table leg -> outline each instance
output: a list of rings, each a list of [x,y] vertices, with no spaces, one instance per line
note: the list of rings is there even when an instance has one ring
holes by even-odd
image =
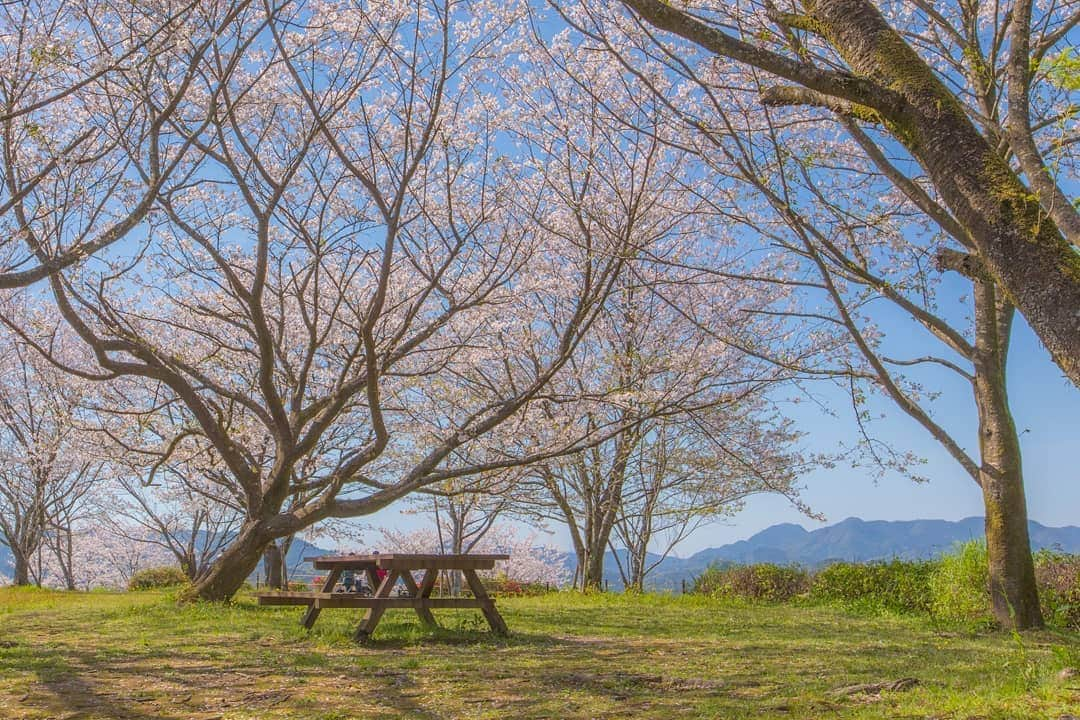
[[[374,567],[367,567],[366,572],[368,583],[373,596],[380,584],[379,579]]]
[[[419,593],[422,598],[430,598],[439,574],[439,571],[434,569],[427,569],[421,583]]]
[[[463,573],[476,599],[480,602],[482,611],[489,624],[493,633],[503,636],[508,635],[508,629],[503,619],[495,607],[494,601],[487,593],[474,569],[464,569]]]
[[[310,629],[317,619],[322,609],[316,607],[314,600],[302,619],[302,624],[305,628]],[[328,593],[332,592],[342,571],[337,569],[330,570],[322,587],[321,592]]]
[[[425,597],[415,581],[412,575],[411,571],[403,571],[401,576],[406,587],[414,599],[421,600]],[[438,627],[437,623],[430,609],[416,604],[414,608],[417,614],[425,625],[433,627]],[[426,585],[428,578],[427,576],[435,572],[434,570],[428,570],[422,582]],[[430,596],[430,587],[427,592]],[[431,584],[433,586],[433,580]]]
[[[366,642],[371,636],[385,610],[383,606],[377,605],[369,608],[354,635],[354,641],[359,642]],[[389,570],[387,574],[383,579],[375,593],[374,598],[388,599],[399,575],[398,570]]]

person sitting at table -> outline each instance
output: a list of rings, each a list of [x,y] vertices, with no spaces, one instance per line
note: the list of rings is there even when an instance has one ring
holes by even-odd
[[[381,585],[382,581],[388,575],[388,571],[377,566],[374,571],[378,584]],[[370,554],[374,555],[378,555],[379,551],[375,550]],[[377,589],[377,587],[372,589],[373,591]]]
[[[345,592],[349,593],[353,592],[353,588],[356,583],[355,577],[353,571],[343,571],[341,583]]]

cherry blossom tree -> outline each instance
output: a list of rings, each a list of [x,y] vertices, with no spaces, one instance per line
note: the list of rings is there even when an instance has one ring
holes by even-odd
[[[581,587],[597,587],[602,580],[604,556],[618,518],[626,518],[623,502],[646,443],[666,420],[674,426],[718,407],[748,407],[787,375],[783,368],[748,354],[747,338],[763,343],[776,331],[770,318],[756,310],[785,304],[784,287],[739,286],[680,263],[703,250],[702,239],[714,240],[699,175],[678,148],[664,139],[664,104],[625,92],[627,79],[612,62],[575,44],[565,32],[549,43],[532,45],[533,60],[512,74],[518,135],[562,161],[546,165],[542,180],[567,199],[581,225],[628,238],[634,252],[594,326],[552,386],[551,399],[536,408],[546,414],[525,436],[506,440],[510,443],[558,444],[553,433],[609,436],[576,453],[531,466],[532,490],[520,494],[533,513],[568,525],[577,556]],[[709,242],[707,252],[717,258],[741,253],[732,243]],[[774,487],[791,489],[790,480],[777,481]],[[722,480],[714,475],[719,497]]]
[[[725,177],[736,176],[760,193],[774,213],[772,222],[748,221],[754,230],[799,261],[801,269],[788,276],[802,288],[804,312],[814,314],[824,325],[843,330],[850,340],[847,352],[834,352],[829,362],[811,372],[842,378],[852,394],[867,450],[877,463],[905,471],[909,458],[877,443],[865,430],[869,419],[864,392],[879,392],[920,425],[959,463],[983,491],[993,604],[1001,624],[1025,627],[1041,625],[1028,535],[1019,438],[1009,410],[1004,375],[1014,308],[979,265],[970,262],[970,245],[951,213],[914,182],[905,182],[893,162],[881,153],[867,153],[874,146],[851,120],[839,121],[854,141],[845,143],[806,133],[805,125],[795,132],[790,124],[806,117],[796,113],[755,113],[748,102],[726,116],[744,132],[742,145],[727,144],[724,159],[713,163]],[[978,453],[971,453],[961,428],[950,428],[934,417],[933,400],[949,382],[929,368],[952,372],[970,390],[978,429]],[[962,272],[972,284],[970,305],[958,316],[939,295],[940,277],[933,266],[944,263]],[[878,318],[894,316],[897,311],[911,319],[903,341],[883,335]],[[940,349],[918,356],[908,350],[911,333],[926,333],[921,345]],[[851,186],[865,190],[856,202],[849,201]],[[760,145],[754,150],[753,136],[757,125]]]
[[[139,477],[121,476],[112,480],[112,492],[107,494],[112,509],[108,516],[102,518],[101,525],[117,535],[133,542],[153,545],[169,553],[173,564],[178,565],[192,582],[197,582],[209,572],[213,561],[228,544],[239,528],[241,515],[238,508],[222,500],[202,475],[177,476],[171,471],[156,473],[154,483],[146,486]]]
[[[174,114],[191,93],[214,36],[227,30],[250,2],[209,3],[163,0],[133,6],[108,0],[29,0],[0,5],[0,284],[0,289],[28,286],[123,241],[145,220],[158,192],[183,171],[192,144],[174,133]],[[197,117],[187,117],[187,122],[205,122]]]
[[[1071,52],[1067,41],[1080,13],[1071,2],[958,2],[941,5],[912,0],[877,6],[867,0],[813,0],[781,7],[771,2],[676,4],[654,0],[622,0],[628,14],[601,3],[565,4],[564,16],[602,45],[640,67],[651,60],[683,69],[732,64],[760,79],[760,104],[820,108],[862,128],[859,140],[868,158],[902,152],[917,163],[939,206],[947,209],[973,265],[1004,292],[1009,302],[1021,311],[1067,376],[1080,386],[1080,286],[1080,219],[1062,181],[1074,172],[1076,109],[1054,71]],[[890,177],[903,185],[913,179],[898,170]]]
[[[798,434],[781,418],[766,416],[760,400],[737,407],[710,408],[681,417],[667,418],[653,424],[631,456],[622,489],[622,497],[608,542],[625,588],[643,592],[648,576],[689,534],[704,525],[740,511],[749,496],[760,493],[781,494],[806,513],[811,512],[798,497],[797,478],[821,459],[803,457],[797,450]]]
[[[743,273],[749,281],[784,282],[804,296],[802,309],[787,316],[815,322],[833,349],[816,362],[794,361],[782,352],[779,362],[810,376],[837,378],[851,389],[867,450],[877,463],[906,471],[912,458],[880,444],[866,431],[866,391],[878,390],[927,430],[980,486],[985,500],[995,614],[1003,624],[1024,627],[1041,625],[1031,563],[1018,439],[1008,408],[1004,374],[1017,280],[1000,276],[987,243],[997,242],[979,222],[1001,225],[995,214],[973,219],[972,207],[986,202],[986,195],[957,200],[955,187],[941,180],[942,163],[957,163],[953,150],[972,151],[974,140],[932,150],[888,139],[902,126],[858,103],[825,98],[829,91],[815,87],[816,94],[776,85],[776,68],[705,60],[660,42],[639,24],[600,26],[588,14],[576,16],[577,26],[652,97],[663,97],[673,122],[684,127],[677,142],[705,160],[719,178],[709,196],[716,216],[771,249],[785,250],[789,260],[782,276]],[[948,121],[972,126],[1000,154],[993,164],[998,182],[983,185],[994,192],[1018,179],[1007,169],[1012,141],[999,104],[1009,73],[988,73],[987,68],[1004,67],[1009,22],[993,8],[970,4],[941,13],[922,3],[898,3],[885,8],[897,26],[925,29],[914,41],[940,74],[961,89],[952,104],[967,116]],[[931,404],[935,391],[921,383],[944,381],[926,368],[946,368],[971,385],[978,419],[979,454],[965,450],[962,436],[934,419]],[[807,59],[807,73],[835,46],[788,24],[795,16],[755,7],[732,26],[760,41]],[[1050,136],[1067,131],[1074,111],[1062,106],[1064,95],[1047,70],[1031,76],[1033,102],[1025,107],[1041,149],[1052,153],[1066,173],[1073,153]],[[909,317],[916,332],[925,330],[943,351],[913,358],[906,347],[883,337],[874,315],[895,316],[897,311]],[[974,283],[972,316],[957,318],[938,304],[936,266],[961,272]],[[1065,7],[1046,7],[1038,30],[1047,53],[1076,20]],[[927,177],[905,175],[904,145],[927,173]],[[1055,202],[1043,193],[1044,209],[1025,199],[1027,216],[1040,216]],[[1048,248],[1061,241],[1049,219],[1035,234],[1050,232]],[[612,42],[614,26],[625,30],[625,44]],[[967,171],[979,172],[979,159],[968,159]],[[867,68],[844,57],[857,75]],[[858,22],[876,21],[861,9]],[[835,339],[847,335],[846,351]],[[989,24],[973,21],[981,11]],[[762,109],[762,101],[785,110]]]
[[[473,553],[509,554],[509,560],[497,562],[493,570],[480,572],[481,576],[494,577],[500,576],[516,582],[543,585],[555,588],[565,586],[570,578],[564,559],[564,553],[553,545],[538,543],[539,535],[536,531],[522,532],[521,528],[508,523],[495,523],[474,546]],[[409,531],[403,531],[390,528],[381,529],[382,547],[392,547],[397,551],[409,553],[444,553],[450,551],[437,530],[431,526]]]
[[[144,238],[136,250],[49,278],[60,313],[94,353],[98,373],[140,380],[128,410],[145,420],[114,432],[126,446],[157,453],[159,465],[200,456],[221,472],[210,480],[242,508],[242,526],[193,591],[205,599],[229,598],[252,571],[267,544],[330,518],[368,514],[425,485],[566,452],[565,444],[525,450],[516,457],[468,456],[470,445],[505,423],[520,424],[591,326],[625,263],[626,239],[580,229],[565,201],[523,167],[507,162],[498,143],[511,119],[492,91],[500,79],[497,62],[516,47],[516,11],[479,3],[346,5],[312,2],[244,12],[227,30],[210,36],[191,89],[169,124],[170,132],[199,154],[184,165],[183,181],[157,188]],[[411,406],[435,407],[438,428],[422,445],[404,431]],[[154,188],[157,159],[134,159],[144,183]]]
[[[35,562],[42,553],[48,551],[49,539],[62,536],[78,513],[91,486],[101,474],[102,464],[93,456],[90,438],[81,429],[79,415],[88,384],[64,374],[15,334],[9,332],[0,334],[0,511],[0,541],[10,549],[14,563],[13,582],[18,585],[43,582]],[[8,316],[18,316],[26,326],[47,322],[34,307],[14,302]],[[72,338],[56,334],[47,325],[41,329],[49,334],[54,353],[62,354],[71,351]]]
[[[154,535],[140,533],[136,527],[124,527],[120,529],[115,521],[99,512],[83,515],[70,529],[70,543],[64,547],[64,555],[44,552],[39,555],[39,570],[43,584],[87,591],[96,587],[124,589],[134,573],[148,568],[175,565],[174,555],[153,541]]]

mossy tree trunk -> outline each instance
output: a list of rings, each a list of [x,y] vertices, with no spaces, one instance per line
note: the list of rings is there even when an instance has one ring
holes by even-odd
[[[967,232],[984,266],[1044,342],[1059,365],[1076,385],[1080,385],[1080,258],[1041,207],[1039,201],[971,122],[960,102],[903,38],[888,25],[877,8],[866,0],[804,0],[809,13],[822,23],[825,37],[837,49],[857,75],[869,79],[899,96],[897,107],[884,106],[877,112],[887,127],[921,164],[950,210]]]
[[[985,531],[988,555],[991,605],[995,619],[1004,627],[1023,629],[1042,627],[1043,623],[1039,602],[1030,544],[1019,440],[1007,400],[1005,369],[1013,309],[990,281],[975,280],[976,335],[974,349],[974,391],[978,409],[980,458],[978,481],[982,489],[985,511]]]
[[[719,56],[766,71],[781,82],[762,91],[762,102],[771,105],[817,105],[831,110],[851,124],[859,122],[881,125],[919,162],[948,211],[930,217],[946,215],[955,227],[944,228],[970,253],[965,274],[975,278],[977,289],[976,347],[962,353],[975,365],[972,380],[979,413],[980,458],[976,462],[927,415],[886,382],[900,406],[932,431],[983,489],[994,613],[1004,625],[1021,628],[1041,626],[1028,533],[1019,443],[1007,402],[1004,367],[1013,306],[1022,313],[1066,375],[1080,387],[1080,255],[1007,162],[1008,147],[990,142],[971,120],[960,100],[882,15],[870,0],[802,0],[803,14],[768,11],[777,24],[816,35],[840,55],[847,67],[842,70],[800,54],[799,59],[753,44],[662,0],[621,0],[652,26],[674,33]]]
[[[974,125],[959,100],[869,0],[803,0],[804,14],[771,13],[777,22],[818,35],[842,57],[849,70],[840,71],[793,58],[749,43],[662,0],[621,0],[649,24],[678,35],[718,55],[765,71],[796,85],[772,87],[762,94],[764,102],[775,105],[814,104],[885,126],[923,167],[929,179],[967,235],[966,239],[985,268],[1032,327],[1066,375],[1080,387],[1080,275],[1080,257],[1046,213],[1037,198]]]

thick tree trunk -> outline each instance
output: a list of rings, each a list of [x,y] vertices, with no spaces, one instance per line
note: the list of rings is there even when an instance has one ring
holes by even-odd
[[[1019,440],[1007,400],[1005,369],[1012,308],[998,296],[1000,292],[989,282],[977,280],[975,284],[975,394],[979,419],[980,466],[979,475],[985,506],[985,529],[989,566],[989,588],[995,619],[1004,627],[1023,629],[1042,627],[1043,621],[1039,604],[1030,544]]]
[[[13,584],[17,586],[26,586],[31,584],[30,575],[30,567],[28,558],[22,553],[13,549],[12,551],[14,563],[14,567]]]
[[[811,15],[822,23],[827,39],[836,47],[857,75],[866,77],[899,94],[907,106],[892,116],[881,114],[888,128],[922,165],[950,209],[968,232],[986,269],[1028,321],[1068,377],[1080,387],[1080,256],[1045,214],[1039,202],[971,122],[957,99],[898,33],[888,26],[878,9],[867,0],[809,0],[805,3]]]
[[[237,536],[213,563],[203,578],[194,584],[190,592],[190,598],[210,601],[227,601],[236,593],[258,565],[267,544],[274,539],[258,521],[247,521]]]
[[[263,555],[263,562],[267,585],[270,589],[279,590],[283,588],[282,555],[279,547],[276,542],[270,542],[265,548]]]
[[[593,548],[586,552],[585,563],[583,567],[582,590],[599,590],[603,588],[604,550],[606,543],[598,548]]]
[[[849,78],[780,56],[741,41],[662,0],[621,0],[651,24],[677,34],[716,54],[764,69],[822,95],[866,106],[857,110],[860,116],[882,122],[922,166],[952,213],[966,231],[984,267],[1028,321],[1066,375],[1080,387],[1080,278],[1080,254],[1069,244],[1030,191],[973,124],[957,98],[869,0],[802,0],[807,13],[800,25],[811,28],[839,52],[852,71]],[[782,87],[765,92],[763,101],[779,105],[813,102]]]

